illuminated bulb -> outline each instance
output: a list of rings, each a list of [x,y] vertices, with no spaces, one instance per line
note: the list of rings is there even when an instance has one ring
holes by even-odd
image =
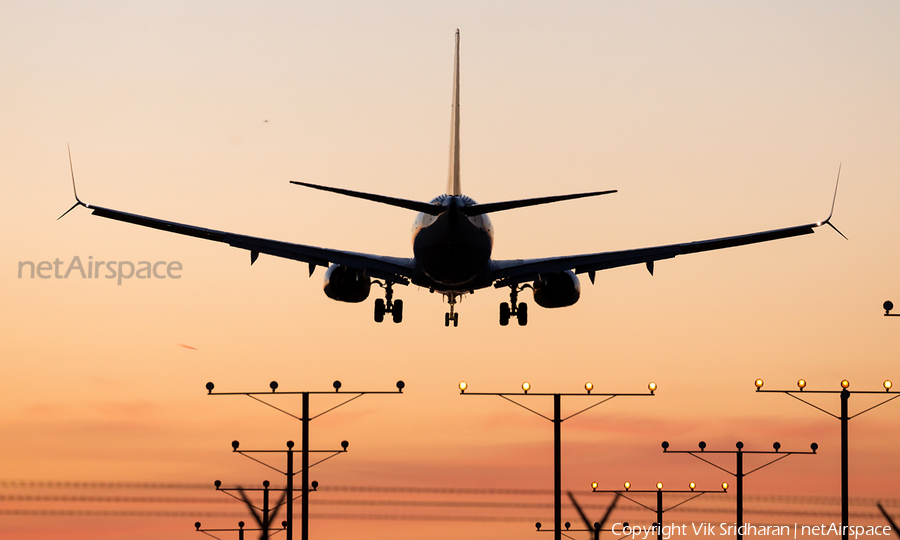
[[[885,380],[883,384],[884,388],[888,391],[890,390],[892,386],[892,382],[889,380]]]
[[[696,485],[694,482],[690,482],[689,486],[692,492],[695,489]]]
[[[657,384],[654,382],[650,382],[648,385],[648,389],[652,392],[654,392],[657,388]]]
[[[756,387],[758,388],[762,388],[764,384],[764,381],[761,379],[756,379],[755,384]]]
[[[592,482],[591,485],[592,489],[596,490],[598,486],[598,483],[596,482]]]
[[[848,388],[850,384],[848,380],[845,379],[841,381],[841,385],[844,389]]]
[[[657,489],[660,490],[663,488],[663,484],[662,482],[658,482],[656,485]]]
[[[727,482],[723,482],[722,486],[723,490],[727,491],[728,487],[728,483]]]
[[[463,392],[465,391],[467,387],[467,383],[465,381],[461,381],[458,386],[462,393]]]
[[[591,392],[591,391],[593,388],[593,384],[590,382],[586,382],[584,386],[587,392]]]
[[[631,485],[630,482],[626,481],[624,484],[626,491],[630,489]]]
[[[800,389],[801,391],[806,385],[806,381],[803,379],[799,379],[797,383],[797,385]]]
[[[531,387],[530,383],[526,382],[523,382],[522,384],[522,388],[524,392],[527,392]]]

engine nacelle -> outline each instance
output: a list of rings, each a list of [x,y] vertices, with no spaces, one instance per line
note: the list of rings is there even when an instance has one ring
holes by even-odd
[[[580,281],[573,271],[568,271],[545,274],[540,275],[538,279],[533,283],[534,299],[537,304],[545,308],[556,308],[570,306],[576,303],[580,297]]]
[[[330,298],[339,301],[353,303],[358,303],[364,301],[369,296],[371,284],[371,279],[361,270],[335,264],[332,264],[325,273],[324,282],[324,292]]]

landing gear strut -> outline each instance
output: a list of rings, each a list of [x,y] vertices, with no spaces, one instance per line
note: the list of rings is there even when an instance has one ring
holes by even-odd
[[[390,313],[394,323],[398,323],[402,322],[403,310],[403,301],[399,299],[393,302],[393,283],[389,282],[382,283],[374,279],[373,283],[377,284],[385,289],[385,299],[376,299],[374,310],[374,318],[375,322],[380,323],[384,320],[385,313]]]
[[[523,326],[527,325],[528,315],[528,306],[525,302],[519,303],[517,301],[518,293],[531,285],[526,284],[519,287],[515,285],[510,286],[510,303],[504,302],[500,304],[500,308],[499,321],[501,326],[507,326],[511,317],[516,317],[519,326]]]
[[[447,296],[448,302],[450,306],[450,311],[447,313],[445,313],[445,326],[449,327],[452,321],[453,326],[456,327],[458,326],[458,313],[455,312],[455,306],[457,302],[457,295],[453,293],[449,293],[445,296]]]

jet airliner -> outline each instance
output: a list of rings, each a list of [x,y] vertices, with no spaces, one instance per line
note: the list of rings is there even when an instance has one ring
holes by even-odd
[[[422,202],[295,181],[291,184],[381,203],[419,212],[413,227],[413,258],[403,258],[344,251],[249,236],[157,219],[84,203],[75,192],[76,203],[62,216],[79,206],[90,209],[94,215],[137,225],[218,242],[249,251],[251,265],[263,254],[300,261],[308,264],[310,277],[318,266],[325,267],[324,292],[330,299],[357,304],[368,299],[373,283],[383,289],[385,297],[374,300],[374,320],[380,324],[388,313],[396,324],[403,319],[403,301],[394,297],[394,285],[413,284],[441,294],[450,306],[444,318],[445,326],[458,326],[457,302],[464,295],[486,287],[509,288],[509,302],[501,302],[499,309],[499,323],[506,327],[512,318],[522,327],[528,322],[528,304],[518,301],[518,294],[526,289],[532,289],[534,302],[543,308],[559,308],[574,305],[582,294],[578,274],[586,274],[593,284],[596,271],[644,263],[652,276],[655,262],[681,255],[769,241],[812,233],[816,228],[826,224],[834,228],[830,221],[834,208],[834,199],[828,218],[820,222],[723,238],[627,250],[533,259],[496,260],[491,257],[494,235],[488,213],[613,193],[609,190],[480,204],[462,194],[460,179],[459,33],[457,29],[455,43],[451,120],[450,165],[446,192],[427,202]],[[74,171],[69,151],[70,170],[75,191]]]

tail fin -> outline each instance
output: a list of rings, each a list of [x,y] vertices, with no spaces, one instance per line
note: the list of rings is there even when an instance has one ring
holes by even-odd
[[[460,124],[459,101],[459,47],[460,37],[459,30],[457,28],[455,38],[454,81],[452,99],[450,156],[450,160],[447,191],[447,195],[461,195],[460,170],[460,145],[459,130]]]

